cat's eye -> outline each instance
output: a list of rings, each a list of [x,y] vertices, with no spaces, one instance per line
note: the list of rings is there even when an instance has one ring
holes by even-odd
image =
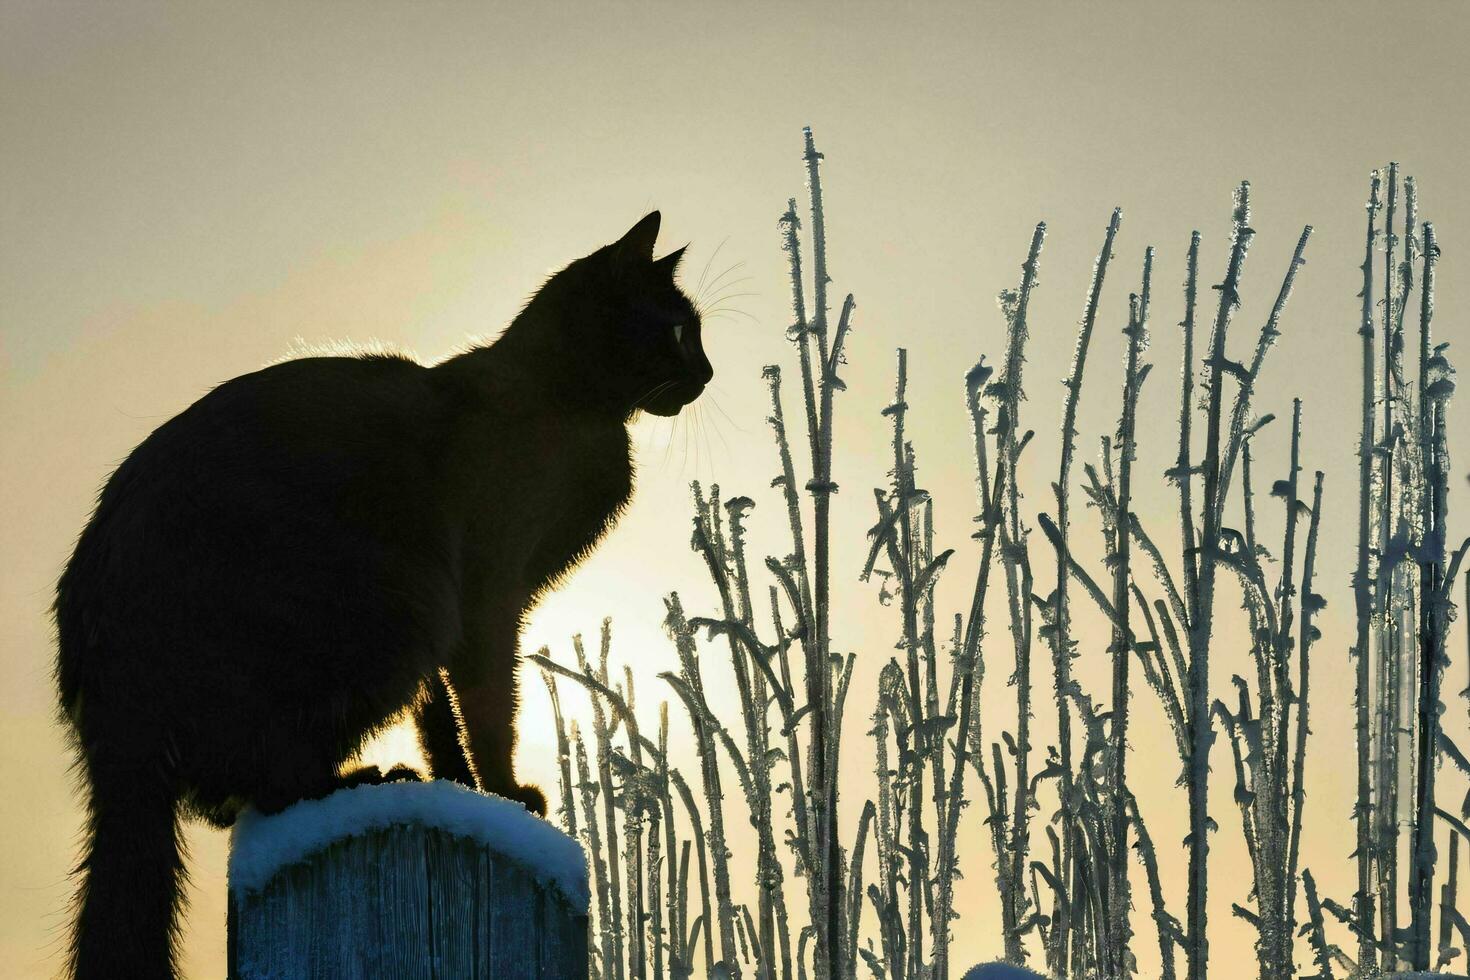
[[[673,328],[673,333],[676,344],[680,344],[682,341],[683,324],[676,324]]]

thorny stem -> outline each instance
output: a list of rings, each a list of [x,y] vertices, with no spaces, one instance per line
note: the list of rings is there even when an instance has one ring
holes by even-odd
[[[1390,857],[1397,852],[1397,745],[1399,734],[1393,719],[1399,666],[1397,655],[1397,630],[1393,628],[1395,567],[1389,549],[1394,527],[1394,471],[1396,443],[1394,417],[1398,391],[1395,374],[1395,350],[1403,337],[1394,324],[1393,259],[1396,241],[1394,227],[1398,182],[1398,164],[1389,163],[1385,220],[1382,377],[1380,396],[1384,412],[1378,443],[1380,462],[1378,493],[1378,557],[1374,599],[1376,632],[1379,657],[1377,704],[1377,750],[1374,819],[1380,830],[1375,844],[1382,935],[1392,937],[1397,927],[1397,861]],[[1380,965],[1386,970],[1392,970],[1398,958],[1391,943],[1384,950]]]
[[[1420,560],[1420,637],[1418,719],[1418,775],[1410,899],[1413,942],[1411,965],[1415,970],[1429,969],[1431,901],[1436,859],[1433,839],[1435,802],[1435,769],[1439,748],[1439,689],[1442,673],[1446,599],[1441,597],[1445,573],[1444,556],[1447,468],[1444,458],[1444,405],[1449,393],[1437,394],[1430,380],[1433,362],[1444,355],[1431,352],[1431,323],[1434,301],[1434,277],[1437,254],[1433,224],[1423,224],[1423,269],[1420,318],[1420,370],[1418,379],[1419,439],[1424,469],[1422,542]]]
[[[1114,208],[1095,266],[1070,377],[1064,383],[1067,390],[1062,431],[1062,447],[1058,481],[1055,488],[1058,506],[1057,587],[1051,608],[1052,622],[1051,626],[1061,772],[1062,865],[1064,875],[1070,880],[1076,847],[1071,748],[1071,722],[1068,693],[1071,682],[1072,645],[1069,635],[1067,592],[1069,558],[1068,525],[1068,488],[1076,435],[1076,420],[1088,345],[1095,322],[1103,283],[1121,218],[1121,209]],[[1068,907],[1061,905],[1058,914],[1056,958],[1052,970],[1071,976],[1071,950],[1078,924],[1072,921]]]
[[[606,841],[610,882],[613,960],[613,972],[608,976],[620,979],[624,976],[624,937],[622,919],[621,873],[617,857],[616,824],[616,808],[612,777],[611,750],[611,734],[602,703],[595,699],[592,704],[594,715],[594,734],[597,752],[596,761],[599,777],[607,835]],[[578,664],[583,674],[595,678],[605,687],[608,682],[606,656],[602,658],[595,673],[587,660],[580,635],[575,635],[573,641]]]
[[[1209,751],[1213,736],[1209,706],[1209,651],[1219,539],[1219,501],[1222,497],[1221,418],[1225,368],[1226,335],[1231,317],[1239,302],[1238,285],[1245,256],[1254,232],[1249,227],[1249,184],[1243,181],[1237,193],[1231,253],[1217,311],[1208,364],[1210,368],[1204,472],[1203,525],[1200,538],[1201,558],[1195,592],[1194,613],[1189,631],[1190,672],[1188,721],[1190,730],[1189,824],[1188,980],[1205,980],[1208,967],[1207,903],[1209,834],[1214,825],[1208,813]]]
[[[1295,936],[1295,896],[1305,795],[1304,788],[1304,766],[1309,725],[1310,687],[1310,649],[1319,632],[1313,622],[1314,613],[1326,603],[1312,591],[1314,576],[1323,488],[1323,472],[1316,471],[1307,539],[1304,554],[1300,591],[1301,597],[1301,620],[1298,642],[1299,673],[1297,698],[1298,710],[1291,791],[1292,813],[1286,872],[1287,897],[1285,903],[1287,922],[1286,936]]]
[[[832,424],[832,397],[835,384],[835,366],[829,358],[826,291],[828,282],[824,217],[819,169],[822,156],[815,148],[810,127],[803,129],[811,204],[815,300],[812,325],[818,339],[820,378],[817,438],[812,444],[813,478],[809,486],[814,498],[815,677],[808,677],[813,711],[813,741],[817,747],[813,777],[821,791],[819,795],[824,857],[826,916],[826,976],[835,979],[845,975],[840,925],[843,889],[842,858],[839,844],[836,790],[836,731],[828,735],[829,712],[833,710],[829,666],[829,524],[830,495],[837,489],[831,480]],[[851,307],[850,297],[844,309],[844,325]],[[818,980],[824,978],[819,966]]]
[[[1180,433],[1179,452],[1175,468],[1166,474],[1177,482],[1180,498],[1181,536],[1184,570],[1185,597],[1188,604],[1187,616],[1181,616],[1180,626],[1188,631],[1196,615],[1198,560],[1192,498],[1194,469],[1191,460],[1191,428],[1193,415],[1194,361],[1194,339],[1197,292],[1198,258],[1201,236],[1198,231],[1193,231],[1188,253],[1185,286],[1185,316],[1182,322],[1183,340],[1179,426]]]
[[[1374,858],[1371,836],[1372,814],[1369,731],[1369,647],[1372,612],[1371,606],[1372,454],[1375,443],[1373,406],[1374,384],[1374,337],[1372,287],[1372,265],[1381,179],[1375,170],[1371,182],[1363,273],[1362,312],[1359,333],[1362,339],[1362,406],[1359,451],[1359,518],[1357,564],[1353,579],[1357,628],[1353,655],[1356,659],[1355,705],[1358,776],[1355,815],[1356,824],[1357,892],[1355,896],[1356,930],[1359,939],[1358,962],[1371,963],[1374,945],[1374,900],[1371,873]]]
[[[723,794],[714,739],[718,733],[712,730],[711,719],[694,709],[703,703],[703,691],[693,632],[686,619],[677,593],[671,593],[665,600],[668,615],[666,626],[675,643],[679,655],[683,683],[697,698],[697,704],[688,704],[699,757],[710,823],[708,839],[713,868],[717,923],[720,939],[721,959],[733,978],[739,975],[735,930],[735,919],[729,875],[729,855],[724,827]],[[738,756],[738,751],[731,753],[733,759]]]
[[[964,766],[968,758],[966,733],[970,730],[973,714],[978,714],[976,696],[980,671],[980,639],[983,633],[984,604],[997,534],[992,530],[985,538],[971,606],[967,638],[956,650],[954,670],[960,681],[954,760],[949,778],[949,809],[942,819],[940,829],[938,869],[939,890],[938,907],[935,913],[935,972],[937,977],[947,978],[949,963],[949,922],[952,906],[956,838],[963,797]],[[1013,940],[1009,937],[1015,930],[1015,900],[1010,890],[1021,883],[1007,881],[1002,887],[1002,900],[1006,903],[1007,947],[1019,944],[1019,935]],[[999,496],[1004,479],[1002,462],[998,461],[993,496],[981,501],[988,520],[993,520],[1000,506]],[[1007,855],[997,852],[997,861],[1003,865]],[[972,405],[972,411],[983,418],[983,411]],[[986,460],[982,454],[977,463],[983,469]]]
[[[777,946],[778,918],[784,934],[785,910],[781,890],[781,869],[776,856],[771,817],[766,687],[760,671],[752,678],[747,663],[748,652],[732,628],[727,637],[742,710],[742,718],[746,732],[750,774],[747,802],[758,834],[758,857],[755,870],[761,948],[769,951]],[[726,623],[752,628],[748,582],[744,556],[743,514],[754,504],[747,498],[735,498],[724,505],[729,514],[728,544],[718,518],[720,508],[719,487],[712,487],[707,502],[698,482],[693,483],[696,514],[693,545],[703,555],[720,596]],[[759,964],[761,980],[773,980],[774,961],[768,960]],[[782,943],[784,978],[790,979],[789,946]]]
[[[1146,334],[1153,251],[1151,246],[1145,253],[1141,293],[1130,298],[1129,320],[1125,332],[1128,342],[1122,410],[1118,433],[1119,462],[1115,524],[1113,603],[1116,613],[1111,643],[1113,662],[1112,718],[1112,765],[1107,802],[1112,811],[1109,928],[1110,938],[1109,969],[1114,977],[1126,975],[1130,934],[1127,845],[1129,817],[1125,803],[1129,682],[1128,671],[1132,643],[1129,616],[1131,493],[1132,465],[1135,454],[1135,424],[1139,390],[1148,369],[1140,370],[1140,353],[1147,344]]]
[[[1004,374],[998,383],[1005,417],[998,425],[998,455],[1003,456],[1006,512],[998,522],[1003,555],[1015,556],[1012,561],[1003,557],[1016,665],[1013,677],[1017,692],[1016,784],[1009,844],[1012,849],[1008,891],[1011,925],[1004,940],[1007,958],[1016,963],[1025,962],[1024,948],[1016,931],[1025,912],[1024,873],[1029,855],[1030,777],[1029,773],[1032,683],[1031,670],[1032,608],[1029,598],[1034,582],[1020,514],[1020,496],[1017,472],[1023,440],[1018,436],[1024,355],[1030,295],[1036,283],[1039,256],[1046,232],[1044,221],[1035,226],[1014,308],[1010,317]],[[971,618],[978,658],[979,625],[973,612]]]
[[[578,780],[584,812],[587,850],[590,855],[596,887],[602,976],[610,979],[615,976],[619,959],[614,946],[614,938],[616,931],[614,913],[611,905],[607,866],[602,850],[596,810],[596,796],[598,784],[592,781],[585,746],[576,722],[571,722],[571,739],[575,745]]]

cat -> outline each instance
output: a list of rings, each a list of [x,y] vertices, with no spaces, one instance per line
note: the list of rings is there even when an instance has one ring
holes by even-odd
[[[427,368],[403,354],[293,359],[221,384],[143,440],[108,480],[56,587],[58,697],[88,795],[86,842],[67,968],[79,979],[174,976],[183,870],[179,820],[193,815],[223,828],[247,805],[268,813],[346,786],[405,774],[341,770],[372,733],[410,709],[430,774],[511,798],[544,816],[546,799],[512,772],[518,631],[528,610],[590,552],[628,505],[634,484],[627,426],[641,411],[670,417],[699,396],[714,374],[702,345],[700,313],[674,280],[684,249],[653,259],[661,215],[655,210],[615,242],[569,264],[546,282],[498,339]]]

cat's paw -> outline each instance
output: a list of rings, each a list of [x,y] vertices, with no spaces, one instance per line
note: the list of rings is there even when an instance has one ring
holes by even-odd
[[[363,785],[371,785],[383,782],[383,773],[377,765],[365,765],[341,774],[337,779],[335,789],[348,789]]]
[[[405,764],[399,764],[382,774],[380,782],[421,782],[425,781],[422,773],[412,767]]]
[[[343,774],[338,780],[338,788],[351,788],[364,785],[377,785],[394,782],[420,782],[424,779],[418,771],[409,766],[400,764],[393,767],[385,772],[375,765],[366,765]]]
[[[547,811],[547,801],[542,791],[536,785],[524,784],[517,787],[505,794],[508,798],[523,804],[528,811],[540,817],[545,818]]]

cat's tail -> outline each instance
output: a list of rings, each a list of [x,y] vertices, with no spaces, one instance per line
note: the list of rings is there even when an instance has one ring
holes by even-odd
[[[175,783],[167,751],[152,752],[143,732],[110,732],[111,739],[84,746],[82,761],[89,793],[85,852],[78,870],[82,877],[77,897],[77,912],[71,939],[68,974],[76,979],[167,980],[175,976],[174,953],[179,927],[180,892],[185,879]]]

